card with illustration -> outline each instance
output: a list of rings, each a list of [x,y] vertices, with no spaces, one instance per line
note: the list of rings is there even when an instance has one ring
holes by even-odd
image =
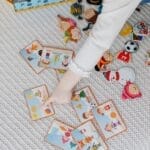
[[[71,50],[64,49],[51,47],[44,47],[44,50],[42,54],[39,66],[42,67],[47,68],[60,69],[67,70],[68,68],[68,66],[70,62],[71,61],[74,54],[75,53]]]
[[[21,50],[20,53],[21,55],[24,59],[29,65],[36,73],[40,73],[43,69],[44,71],[44,68],[38,66],[41,56],[43,49],[43,48],[39,41],[33,41],[31,44]]]
[[[62,77],[63,77],[66,71],[67,70],[56,70],[56,74],[59,81]]]
[[[87,121],[87,122],[79,126],[79,127],[72,131],[72,135],[73,139],[77,142],[78,145],[80,150],[107,150],[108,148],[108,147],[104,141],[103,139],[98,132],[98,131],[94,125],[91,121]]]
[[[45,138],[46,138],[46,141],[51,144],[56,146],[65,150],[78,150],[77,145],[74,141],[72,137],[71,133],[74,128],[63,123],[59,121],[55,120],[54,120],[48,132],[48,133]]]
[[[49,96],[47,88],[45,85],[41,85],[43,86],[36,87],[32,89],[25,90],[24,93],[25,97],[27,101],[27,103],[29,110],[32,120],[36,120],[46,117],[54,115],[54,110],[52,104],[47,106],[42,105],[47,101],[47,100]]]
[[[93,109],[93,113],[95,120],[97,124],[100,128],[101,132],[103,133],[106,140],[126,130],[126,126],[118,111],[117,110],[117,109],[112,101],[109,101],[105,103],[101,105],[100,105],[96,108]]]
[[[75,110],[78,117],[81,122],[84,122],[93,118],[92,109],[93,108],[97,106],[97,104],[98,106],[97,101],[91,89],[89,88],[91,87],[86,87],[74,93],[72,98],[71,101],[72,105]]]

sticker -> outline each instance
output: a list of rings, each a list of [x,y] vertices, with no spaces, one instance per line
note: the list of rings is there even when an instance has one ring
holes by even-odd
[[[116,71],[112,70],[112,71],[103,72],[103,74],[106,80],[111,82],[116,81],[120,83],[122,85],[126,85],[126,84],[128,81],[133,82],[134,82],[136,77],[135,72],[132,68],[128,67],[124,67],[120,68],[120,69]]]
[[[146,64],[148,66],[150,66],[150,51],[148,51],[146,57],[145,65]]]
[[[41,67],[47,68],[60,69],[67,70],[68,68],[68,66],[70,62],[71,61],[74,54],[75,53],[71,50],[58,48],[50,47],[44,47],[43,51],[39,65]]]
[[[73,3],[70,8],[70,13],[74,16],[79,18],[77,19],[81,19],[79,20],[83,19],[82,15],[83,11],[83,6],[79,3]]]
[[[132,54],[130,53],[134,53],[138,51],[139,50],[139,46],[137,42],[132,40],[130,40],[126,42],[125,45],[125,49],[118,52],[116,56],[116,58],[120,61],[125,62],[123,63],[127,63],[131,62],[132,58]]]
[[[108,101],[103,104],[99,105],[98,107],[93,109],[93,113],[95,120],[95,121],[99,127],[101,132],[103,133],[105,139],[107,140],[113,137],[114,136],[115,136],[124,131],[127,129],[125,124],[118,111],[117,110],[117,109],[112,101]]]
[[[140,35],[135,35],[137,34],[132,33],[132,40],[135,41],[142,41],[144,37]]]
[[[58,147],[63,149],[66,150],[75,150],[79,149],[76,147],[78,147],[76,143],[74,141],[71,134],[73,129],[74,129],[74,128],[63,123],[59,121],[55,120],[52,123],[52,124],[49,130],[47,135],[46,136],[46,141],[51,144]]]
[[[110,51],[106,51],[97,64],[96,63],[95,70],[98,71],[104,70],[108,69],[106,68],[108,64],[112,63],[113,59],[113,56],[111,52]]]
[[[76,23],[73,19],[64,17],[60,15],[56,16],[58,17],[59,27],[62,32],[64,32],[64,42],[67,43],[70,41],[74,42],[78,42],[81,38],[81,32],[79,28],[78,28]]]
[[[85,123],[80,125],[79,127],[72,131],[72,135],[76,142],[77,142],[80,149],[81,150],[108,150],[108,147],[101,136],[99,134],[93,123],[90,121],[89,121]]]
[[[133,29],[132,25],[130,23],[126,22],[121,30],[119,34],[124,37],[126,37],[130,35],[132,33]]]
[[[39,41],[33,41],[31,44],[21,50],[20,53],[21,55],[24,59],[31,67],[36,73],[39,73],[44,70],[43,68],[38,66],[38,65],[40,61],[41,56],[43,51],[43,48]]]
[[[44,85],[37,87],[27,90],[24,91],[24,94],[27,101],[27,103],[30,113],[32,120],[37,120],[42,118],[47,117],[54,115],[54,110],[52,104],[47,106],[43,106],[43,104],[47,101],[49,96],[47,88],[45,85]]]
[[[124,101],[128,99],[131,99],[140,98],[142,95],[139,88],[136,84],[129,81],[128,81],[124,87],[122,93],[122,98]]]
[[[133,30],[134,34],[143,36],[147,36],[149,33],[149,28],[147,24],[143,21],[142,21],[138,22],[138,23],[134,25]]]
[[[36,8],[42,6],[40,7],[50,5],[60,4],[68,2],[70,2],[73,0],[16,0],[13,2],[15,10],[18,11],[30,9]]]
[[[75,110],[78,117],[81,122],[84,122],[93,118],[92,111],[93,108],[97,106],[98,103],[97,103],[96,99],[91,90],[89,87],[86,87],[82,89],[74,93],[74,94],[71,100],[72,105]]]

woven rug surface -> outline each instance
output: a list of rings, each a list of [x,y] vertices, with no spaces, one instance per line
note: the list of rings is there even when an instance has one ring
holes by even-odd
[[[64,46],[62,36],[58,31],[56,15],[60,14],[65,16],[72,17],[69,12],[70,4],[65,4],[60,6],[40,9],[18,13],[15,13],[14,8],[4,0],[0,0],[0,150],[59,150],[59,148],[52,146],[43,140],[54,118],[62,120],[68,124],[76,126],[80,124],[70,104],[64,105],[55,105],[56,114],[53,118],[49,117],[38,121],[31,121],[23,94],[24,90],[43,84],[47,85],[51,93],[58,83],[55,71],[50,69],[46,70],[37,76],[33,71],[21,57],[19,51],[34,40],[39,40],[44,45],[49,45],[61,47],[74,48],[76,53],[86,39],[87,37],[83,32],[81,41],[77,44],[70,43]],[[133,59],[132,63],[125,65],[116,61],[110,66],[113,70],[123,66],[130,66],[134,68],[136,73],[136,82],[139,86],[143,94],[142,98],[132,101],[123,102],[120,97],[122,86],[116,83],[111,84],[106,81],[101,73],[97,73],[94,70],[89,79],[84,79],[76,86],[79,88],[89,85],[92,89],[99,102],[104,102],[110,99],[114,101],[126,123],[128,128],[127,132],[125,132],[107,141],[110,150],[150,150],[150,68],[144,66],[146,52],[150,47],[150,38],[146,37],[140,44],[140,49],[137,53],[133,55]],[[136,12],[127,20],[133,25],[138,21],[143,20],[150,24],[150,7],[145,5],[141,8],[141,12]],[[118,36],[111,48],[114,53],[123,47],[125,41],[129,39],[129,37],[125,38]],[[78,22],[78,26],[81,27],[85,25],[85,22]]]

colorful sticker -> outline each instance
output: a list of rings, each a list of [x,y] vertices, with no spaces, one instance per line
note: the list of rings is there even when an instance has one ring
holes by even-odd
[[[49,96],[48,94],[47,87],[44,85],[31,89],[24,91],[25,99],[26,97],[28,107],[31,115],[32,120],[36,120],[41,119],[41,118],[50,116],[54,115],[54,111],[52,105],[45,106],[43,105],[47,100]]]
[[[121,30],[119,34],[124,37],[126,37],[130,35],[132,33],[133,29],[132,25],[130,23],[126,22]]]
[[[61,148],[65,150],[77,150],[77,145],[73,140],[71,133],[73,129],[73,128],[59,121],[55,120],[54,120],[50,128],[46,137],[46,140],[51,144]]]
[[[133,82],[134,82],[136,77],[134,69],[130,67],[124,67],[120,68],[121,69],[115,71],[115,70],[104,72],[103,73],[104,76],[106,80],[110,81],[111,82],[117,81],[118,82],[122,85],[126,85],[126,84],[128,81]]]
[[[72,59],[74,53],[72,52],[74,51],[58,48],[48,47],[44,47],[44,48],[41,58],[39,65],[41,67],[47,68],[47,67],[55,69],[60,69],[67,70],[68,68],[68,66],[69,64]]]
[[[110,51],[106,51],[103,56],[102,56],[97,64],[96,63],[95,70],[98,71],[105,70],[108,68],[106,68],[108,64],[112,63],[113,59],[113,56],[111,52]]]
[[[97,130],[91,121],[89,121],[85,123],[79,126],[79,127],[72,131],[72,135],[76,142],[77,142],[80,149],[81,150],[107,150],[108,147],[107,146],[102,138],[99,134]]]
[[[64,17],[60,15],[57,15],[59,24],[59,27],[62,32],[64,32],[64,42],[67,43],[70,41],[77,42],[81,39],[81,33],[79,28],[78,28],[76,23],[73,19]]]
[[[132,33],[132,40],[135,41],[142,41],[144,37],[140,35],[135,35],[137,34]]]
[[[128,81],[124,87],[122,93],[122,99],[124,100],[131,99],[140,98],[142,95],[138,86],[136,85],[138,84],[133,83],[129,81]]]
[[[134,34],[144,36],[148,36],[149,32],[149,28],[147,24],[148,23],[143,22],[145,21],[142,21],[138,22],[138,23],[134,25],[133,30]]]
[[[20,51],[21,56],[25,59],[25,60],[32,68],[36,73],[40,73],[43,69],[43,68],[38,66],[38,65],[40,61],[41,55],[42,55],[43,49],[42,45],[37,41],[33,41],[31,44]]]
[[[97,102],[90,88],[88,87],[86,87],[82,89],[74,93],[74,94],[71,100],[72,105],[76,112],[78,117],[81,122],[84,122],[93,118],[92,109],[93,108],[97,106]]]
[[[93,109],[93,114],[96,122],[103,134],[106,140],[126,130],[126,127],[121,117],[118,112],[116,107],[115,106],[112,101],[109,101],[105,103],[101,105],[100,105],[96,108]]]

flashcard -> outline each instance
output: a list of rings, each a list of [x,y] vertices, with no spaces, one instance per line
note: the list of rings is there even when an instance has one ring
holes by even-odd
[[[79,127],[72,131],[72,134],[73,138],[77,143],[80,149],[81,150],[107,150],[108,148],[106,144],[102,138],[99,134],[97,129],[95,127],[91,121],[89,121],[85,123],[79,126]]]
[[[93,109],[93,114],[96,122],[100,128],[100,129],[104,136],[106,140],[126,130],[126,126],[118,111],[117,110],[117,109],[112,101],[108,101],[103,104],[98,106],[98,107]]]
[[[46,136],[46,141],[51,144],[56,146],[65,150],[77,150],[77,146],[78,147],[76,143],[73,140],[71,133],[73,129],[73,127],[71,127],[59,121],[55,120],[54,120],[49,130],[47,135]]]
[[[41,6],[54,5],[55,4],[68,2],[73,0],[14,0],[13,2],[15,10],[17,11],[29,9],[34,8]]]
[[[66,70],[56,70],[56,74],[59,81],[60,80],[66,72]]]
[[[67,70],[68,68],[68,66],[73,57],[74,53],[73,51],[65,49],[50,47],[44,47],[44,48],[41,58],[39,65],[41,67],[47,68],[60,69]]]
[[[43,69],[44,71],[44,68],[38,66],[38,65],[40,61],[41,55],[43,51],[43,48],[39,41],[33,41],[31,44],[21,50],[20,53],[21,55],[24,59],[31,67],[36,73],[40,73]]]
[[[50,116],[54,115],[54,110],[52,105],[45,106],[43,105],[47,100],[49,96],[47,88],[45,85],[41,85],[43,86],[35,87],[35,88],[24,91],[24,94],[27,101],[27,103],[30,113],[32,120],[36,120],[41,119],[41,118]]]
[[[93,108],[97,106],[98,105],[95,97],[93,94],[92,90],[88,87],[86,87],[82,89],[74,93],[74,94],[71,100],[72,105],[75,110],[78,117],[81,122],[84,122],[93,118],[92,109]]]

